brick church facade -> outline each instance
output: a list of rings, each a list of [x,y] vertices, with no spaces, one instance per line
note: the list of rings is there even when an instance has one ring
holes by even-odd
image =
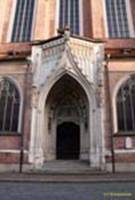
[[[17,169],[19,164],[23,165],[26,169],[42,169],[46,162],[53,160],[80,160],[80,162],[87,162],[90,168],[110,171],[115,168],[118,171],[135,171],[135,0],[4,0],[0,0],[0,5],[1,9],[0,16],[0,170]]]

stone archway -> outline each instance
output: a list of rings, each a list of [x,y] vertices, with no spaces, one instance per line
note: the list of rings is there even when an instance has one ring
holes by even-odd
[[[45,158],[48,160],[54,160],[58,158],[64,159],[74,159],[89,160],[89,118],[88,120],[89,112],[89,106],[87,97],[84,90],[78,82],[69,75],[66,74],[58,80],[51,89],[48,95],[45,106],[45,119],[46,123],[45,138],[46,142],[45,147]],[[68,150],[68,155],[64,158],[64,154],[58,153],[57,141],[63,150],[64,152],[66,149],[66,144],[68,149],[71,144],[75,144],[75,136],[78,142],[75,148],[78,149],[76,155],[73,152],[74,148],[71,153]],[[65,127],[61,127],[62,124],[65,124],[66,128],[64,132],[65,132],[65,136],[69,141],[63,145],[65,145],[65,149],[57,138],[60,137],[62,141],[63,139],[63,143],[65,142],[64,137],[58,135],[57,134],[58,129],[64,130]],[[78,133],[75,135],[73,135],[73,129],[78,129]],[[80,136],[78,138],[77,134]]]
[[[65,32],[62,37],[47,41],[33,47],[32,56],[31,55],[33,74],[32,106],[31,132],[30,139],[29,158],[29,162],[32,163],[33,167],[42,168],[45,161],[56,159],[56,144],[57,126],[65,122],[72,122],[80,126],[80,155],[79,159],[84,159],[89,161],[91,167],[100,167],[104,166],[105,161],[104,157],[105,153],[104,144],[104,127],[103,125],[104,121],[103,106],[101,103],[102,88],[100,88],[102,82],[103,50],[103,44],[93,42],[71,37]]]

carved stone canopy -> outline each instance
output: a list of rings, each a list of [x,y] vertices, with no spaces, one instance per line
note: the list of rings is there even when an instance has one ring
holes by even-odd
[[[53,75],[58,73],[59,71],[66,70],[71,72],[75,74],[77,73],[82,75],[88,82],[96,86],[101,85],[102,83],[103,68],[104,52],[104,44],[100,42],[90,41],[83,38],[75,37],[69,35],[67,40],[67,36],[63,35],[51,39],[45,42],[38,45],[32,47],[32,56],[31,56],[34,79],[33,78],[34,83],[32,83],[38,87],[39,87],[43,86]]]

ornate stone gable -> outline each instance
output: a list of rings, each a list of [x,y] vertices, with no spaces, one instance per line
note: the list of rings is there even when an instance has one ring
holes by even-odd
[[[33,72],[34,79],[33,80],[33,85],[39,89],[44,85],[51,76],[55,74],[57,75],[57,72],[69,72],[82,75],[88,82],[96,87],[102,84],[102,74],[104,54],[104,47],[103,43],[96,43],[82,39],[73,37],[71,37],[68,35],[64,35],[64,36],[60,38],[56,38],[55,40],[51,40],[43,44],[37,46],[33,46],[31,60],[32,60]]]

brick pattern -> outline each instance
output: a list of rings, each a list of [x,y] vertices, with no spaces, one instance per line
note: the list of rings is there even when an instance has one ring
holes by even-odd
[[[113,60],[109,65],[109,78],[111,99],[112,101],[113,97],[114,91],[119,81],[126,76],[131,73],[135,73],[135,62],[133,61],[125,61],[121,60],[117,61]],[[110,121],[109,114],[110,116],[109,109],[108,95],[107,93],[106,86],[104,87],[105,93],[105,124],[104,122],[105,130],[105,143],[106,149],[111,150],[111,135],[110,128],[112,124],[113,126],[113,122]],[[116,157],[116,162],[135,162],[135,159],[131,157],[135,154],[131,153],[126,154],[128,155],[122,154],[117,154]],[[123,137],[114,137],[114,149],[120,149],[124,150],[125,148],[125,142],[126,138],[123,134]],[[133,143],[132,149],[135,149],[135,137],[132,136],[132,145]],[[106,156],[106,160],[107,162],[111,162],[111,158],[110,156]],[[111,105],[111,110],[113,110],[113,108]],[[114,135],[114,132],[113,133]]]
[[[24,101],[25,105],[24,120],[24,125],[23,123],[24,127],[24,149],[28,149],[29,147],[30,136],[31,116],[31,106],[32,90],[32,74],[28,72],[30,74],[27,76],[27,80],[25,79],[23,79],[27,81],[25,82],[23,83],[26,84],[24,87],[26,91],[24,91],[25,97],[25,103]],[[26,83],[27,82],[27,85]]]
[[[20,147],[20,136],[2,136],[1,134],[0,139],[0,149],[19,149]]]
[[[28,77],[27,86],[25,86],[26,82],[26,74],[27,64],[26,60],[20,61],[15,61],[15,60],[11,62],[1,62],[0,65],[0,75],[13,77],[12,78],[19,84],[23,94],[25,94],[25,102],[24,100],[25,107],[25,111],[23,106],[24,118],[23,127],[24,133],[23,131],[24,137],[24,149],[27,150],[28,150],[29,146],[30,134],[30,127],[31,121],[30,123],[31,117],[31,99],[32,77],[31,72],[29,72]],[[1,135],[0,138],[0,149],[3,150],[20,150],[21,142],[21,136],[13,135],[7,136]],[[17,163],[19,158],[18,154],[12,153],[4,153],[0,152],[0,162],[3,163]],[[21,50],[25,51],[25,49],[23,46],[22,49],[21,48],[18,50]],[[15,47],[15,43],[14,45],[14,49],[16,49]],[[0,49],[2,49],[2,44],[1,47]],[[9,47],[10,48],[11,48],[10,44]],[[5,46],[4,44],[3,47]]]
[[[94,1],[96,0],[91,0],[91,9],[90,13],[91,11],[92,20],[92,24],[93,38],[104,38],[105,36],[105,25],[104,21],[105,17],[103,12],[104,10],[102,0]]]
[[[92,38],[93,35],[91,34],[93,33],[92,26],[92,15],[90,11],[91,9],[91,2],[90,1],[92,0],[84,0],[83,5],[83,24],[84,28],[83,26],[84,32],[84,36],[87,37]]]
[[[46,19],[46,1],[42,0],[38,1],[36,1],[37,3],[36,2],[35,18],[34,27],[33,34],[33,38],[31,39],[35,40],[38,40],[45,39],[45,33],[48,27],[47,28]]]
[[[126,149],[125,142],[126,144],[126,137],[122,136],[124,137],[114,137],[114,149]],[[131,136],[132,142],[132,149],[135,149],[135,136]]]
[[[123,137],[115,137],[114,140],[114,149],[125,149],[125,139],[127,138]]]
[[[1,164],[12,164],[10,163],[14,164],[18,164],[18,168],[19,168],[20,154],[18,153],[0,153],[0,160]],[[25,153],[24,156],[24,163],[28,163],[28,157]]]
[[[124,163],[122,164],[127,163],[134,163],[135,161],[135,153],[122,153],[124,154],[120,153],[122,154],[115,154],[115,163]],[[111,156],[106,156],[106,161],[107,163],[111,163]]]
[[[49,27],[48,37],[53,37],[57,31],[56,29],[60,28],[58,26],[57,28],[56,21],[56,5],[57,1],[53,0],[52,0],[49,5],[49,9],[48,13],[49,17],[49,25],[48,29]]]
[[[127,40],[121,39],[106,39],[105,42],[105,48],[108,49],[109,48],[113,49],[122,48],[120,49],[127,48],[134,48],[135,46],[135,39],[125,39]]]

